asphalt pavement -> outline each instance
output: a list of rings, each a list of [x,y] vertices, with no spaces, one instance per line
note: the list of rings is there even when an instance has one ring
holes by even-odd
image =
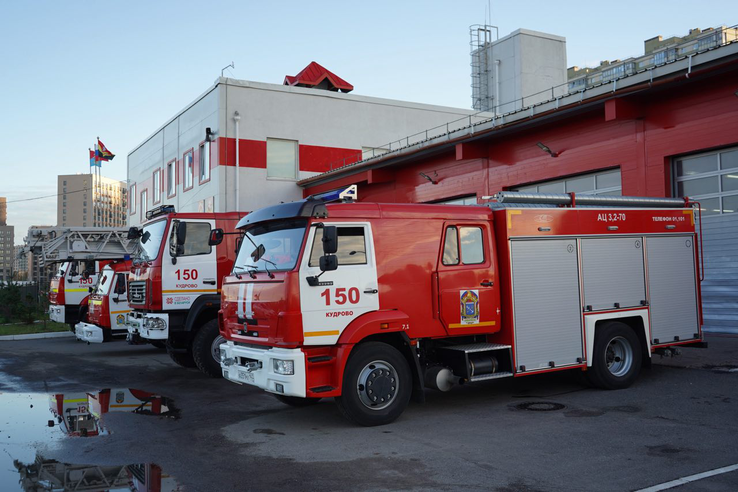
[[[373,428],[356,427],[343,419],[332,400],[307,408],[289,408],[262,391],[202,375],[197,370],[178,367],[163,352],[150,346],[130,346],[121,341],[92,346],[67,338],[0,342],[0,398],[8,396],[1,406],[11,415],[0,421],[0,443],[6,456],[26,462],[30,453],[63,463],[105,465],[156,464],[187,491],[270,490],[483,490],[512,491],[611,491],[637,490],[738,464],[738,336],[708,336],[709,349],[683,349],[683,356],[666,359],[656,358],[629,390],[606,391],[585,387],[577,374],[569,371],[468,385],[444,393],[428,390],[426,404],[413,403],[394,424]],[[103,389],[134,388],[170,398],[178,413],[168,416],[113,412],[103,415],[105,432],[97,436],[67,437],[62,427],[46,428],[51,412],[17,401],[47,401],[50,394],[95,393]],[[670,490],[738,491],[738,469],[700,478]],[[17,472],[6,464],[0,489],[12,491]]]

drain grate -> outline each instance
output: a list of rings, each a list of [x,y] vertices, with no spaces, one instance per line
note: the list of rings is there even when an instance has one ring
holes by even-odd
[[[562,410],[567,407],[564,405],[559,403],[543,401],[536,402],[530,402],[520,403],[514,407],[520,410],[536,411],[543,412]]]

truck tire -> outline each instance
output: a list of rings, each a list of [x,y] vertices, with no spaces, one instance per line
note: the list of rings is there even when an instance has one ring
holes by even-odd
[[[620,322],[613,321],[596,330],[592,366],[587,372],[587,376],[591,384],[597,387],[611,390],[627,388],[634,382],[640,371],[642,361],[641,346],[637,334],[627,325]]]
[[[177,364],[183,367],[188,368],[192,368],[196,367],[191,351],[184,352],[180,352],[174,351],[167,346],[167,352],[171,359]]]
[[[277,400],[285,404],[295,407],[304,407],[311,406],[320,402],[321,398],[304,398],[300,397],[288,396],[277,394],[273,394]]]
[[[356,346],[349,357],[344,373],[341,396],[335,398],[340,410],[347,419],[364,426],[375,426],[389,424],[399,417],[408,405],[412,392],[412,376],[406,360],[398,350],[387,344],[379,342],[366,342]]]
[[[200,327],[195,336],[192,346],[192,352],[194,360],[197,366],[202,372],[211,377],[216,378],[222,377],[222,371],[220,363],[220,344],[226,341],[219,333],[218,319],[212,319]]]

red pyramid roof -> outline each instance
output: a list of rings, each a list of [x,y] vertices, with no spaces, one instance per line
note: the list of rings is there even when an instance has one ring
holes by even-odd
[[[314,87],[320,85],[324,80],[328,80],[328,90],[347,92],[352,91],[354,87],[349,83],[328,70],[317,63],[313,61],[295,76],[285,76],[284,85],[307,87]]]

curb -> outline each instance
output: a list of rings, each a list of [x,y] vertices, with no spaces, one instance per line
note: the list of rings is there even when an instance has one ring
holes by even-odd
[[[24,334],[16,335],[12,335],[0,336],[0,341],[8,341],[31,340],[35,339],[58,338],[75,337],[75,334],[68,332],[50,332],[48,333]]]

